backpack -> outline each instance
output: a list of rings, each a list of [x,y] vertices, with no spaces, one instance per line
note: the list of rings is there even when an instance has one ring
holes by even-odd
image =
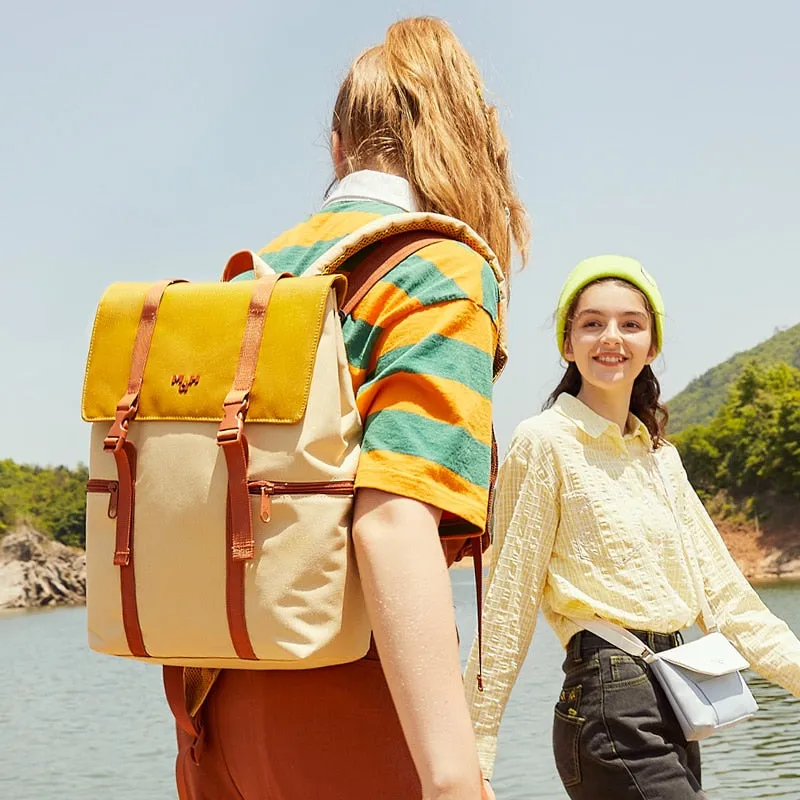
[[[301,278],[274,274],[260,258],[246,250],[231,257],[220,283],[113,283],[102,297],[95,317],[83,390],[82,415],[92,426],[87,503],[87,610],[90,647],[98,652],[168,665],[217,668],[304,669],[344,663],[364,657],[372,637],[350,539],[354,484],[362,434],[340,322],[379,279],[406,257],[437,240],[456,239],[475,249],[492,265],[504,295],[503,276],[490,249],[468,226],[451,218],[430,214],[401,214],[381,218],[343,239],[318,259]],[[442,525],[442,535],[450,562],[471,551],[476,557],[476,578],[480,579],[480,556],[490,537]],[[347,277],[334,271],[360,253],[363,259]],[[497,375],[506,359],[502,339],[494,362]],[[255,270],[256,281],[230,281],[247,270]]]

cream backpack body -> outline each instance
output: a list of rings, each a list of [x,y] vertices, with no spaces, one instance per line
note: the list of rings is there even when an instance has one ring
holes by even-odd
[[[283,669],[314,668],[356,660],[367,652],[371,634],[350,538],[354,485],[362,434],[342,335],[340,314],[348,314],[374,283],[408,255],[438,240],[455,239],[470,245],[492,265],[501,287],[501,312],[505,306],[503,277],[488,246],[466,225],[450,218],[427,214],[404,214],[381,218],[344,239],[315,262],[302,278],[276,275],[256,256],[245,251],[231,258],[224,279],[254,268],[257,280],[213,283],[113,284],[102,297],[95,320],[84,385],[82,414],[92,425],[86,530],[89,645],[98,652],[168,665],[222,668]],[[348,279],[333,272],[352,257],[373,244]],[[496,374],[506,359],[502,341],[496,359]]]

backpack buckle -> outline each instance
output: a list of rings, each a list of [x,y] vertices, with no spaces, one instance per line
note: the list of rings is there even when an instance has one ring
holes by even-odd
[[[139,394],[135,394],[127,394],[122,398],[117,406],[116,411],[115,420],[104,440],[104,450],[107,452],[116,451],[122,448],[126,441],[130,422],[134,419],[138,411]]]
[[[249,392],[234,392],[229,393],[223,404],[224,414],[217,433],[217,444],[222,445],[237,442],[241,439],[245,419],[249,405]]]

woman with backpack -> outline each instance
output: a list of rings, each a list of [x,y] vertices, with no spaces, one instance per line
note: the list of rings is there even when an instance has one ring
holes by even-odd
[[[579,800],[646,798],[653,800],[703,799],[698,741],[688,742],[676,714],[646,658],[682,644],[681,632],[697,622],[706,630],[718,628],[758,673],[800,697],[800,642],[786,624],[771,614],[740,572],[688,480],[676,448],[665,440],[666,410],[660,403],[660,386],[650,366],[663,344],[664,307],[657,285],[636,260],[617,256],[601,256],[581,262],[564,282],[556,313],[557,346],[569,365],[543,412],[518,426],[499,474],[495,504],[495,556],[483,616],[483,692],[476,691],[477,645],[473,649],[465,678],[483,772],[491,777],[501,716],[529,647],[540,608],[566,650],[563,687],[555,707],[553,742],[557,769],[569,797]],[[617,638],[620,647],[613,646],[605,637]]]
[[[444,22],[421,17],[392,24],[383,43],[355,59],[335,102],[330,139],[337,183],[318,213],[278,237],[259,254],[274,270],[299,275],[323,252],[367,223],[408,211],[435,212],[466,222],[493,249],[503,273],[495,273],[486,259],[459,241],[438,241],[404,259],[373,287],[343,322],[345,344],[364,433],[357,473],[353,539],[375,642],[364,659],[345,665],[297,671],[185,670],[186,703],[202,734],[194,738],[178,728],[177,776],[180,800],[310,800],[373,800],[478,800],[484,791],[461,678],[450,586],[438,530],[444,523],[477,533],[485,528],[490,478],[492,381],[504,361],[505,287],[514,245],[525,258],[528,236],[526,213],[512,185],[506,143],[493,108],[484,102],[483,85],[475,64]]]

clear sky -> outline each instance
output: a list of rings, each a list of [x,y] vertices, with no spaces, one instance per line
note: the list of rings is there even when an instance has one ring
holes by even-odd
[[[536,227],[531,264],[514,282],[511,316],[511,361],[496,390],[496,417],[501,446],[519,420],[537,411],[561,373],[550,320],[561,282],[574,263],[589,255],[614,251],[638,257],[661,284],[667,307],[666,354],[658,369],[667,398],[718,361],[770,337],[776,327],[800,323],[800,158],[800,47],[800,2],[723,0],[527,2],[460,0],[449,2],[178,2],[141,0],[137,3],[33,0],[4,5],[0,35],[0,260],[2,275],[0,402],[0,456],[33,463],[73,465],[87,456],[88,427],[80,419],[80,393],[90,326],[97,301],[109,282],[174,276],[215,281],[230,252],[258,247],[315,210],[331,176],[327,146],[328,119],[338,84],[356,53],[381,40],[386,26],[400,17],[423,13],[445,17],[473,54],[502,113],[521,192]]]

